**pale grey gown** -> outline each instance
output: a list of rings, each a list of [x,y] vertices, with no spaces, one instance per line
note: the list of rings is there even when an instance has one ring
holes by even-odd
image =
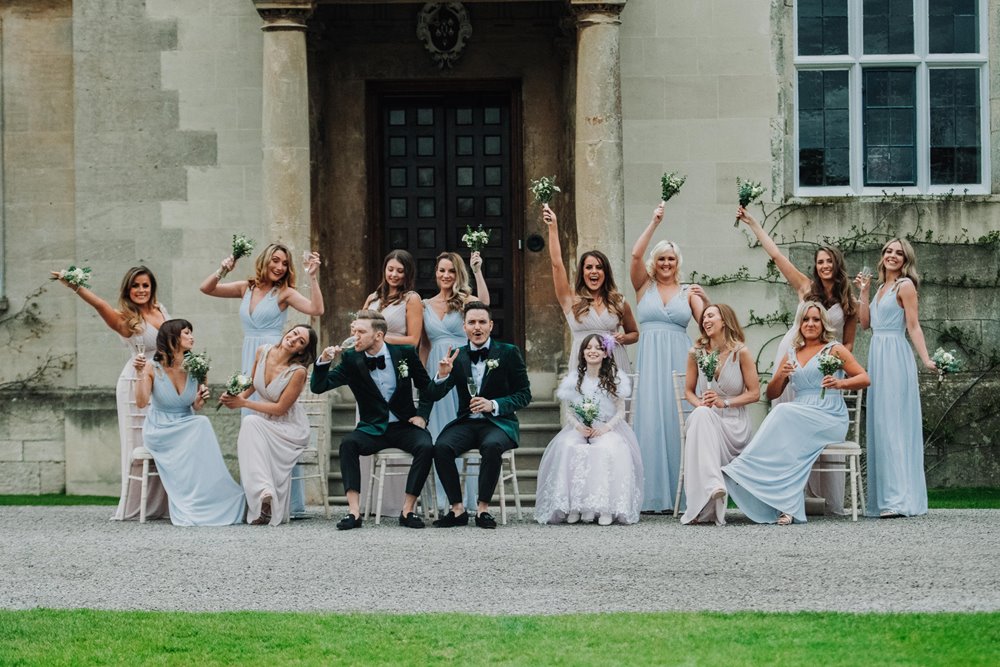
[[[598,334],[604,336],[613,336],[621,330],[621,322],[610,310],[606,309],[601,313],[596,312],[592,307],[577,320],[572,309],[563,313],[573,336],[569,361],[569,369],[577,369],[579,350],[584,338],[591,334]],[[619,371],[629,375],[633,370],[625,346],[615,344],[613,356]]]
[[[724,526],[727,495],[712,501],[711,496],[716,489],[726,489],[722,468],[738,456],[749,442],[752,434],[752,426],[746,406],[722,408],[700,406],[694,409],[686,421],[684,463],[684,486],[687,502],[686,510],[681,519],[681,524],[713,522]],[[745,383],[739,361],[741,345],[730,354],[718,372],[713,388],[722,399],[737,397],[745,391]],[[699,370],[696,392],[699,396],[707,390],[707,377]]]
[[[310,427],[304,408],[297,400],[284,415],[274,416],[251,410],[242,420],[237,445],[241,483],[246,496],[248,509],[246,519],[249,524],[260,517],[263,495],[271,496],[271,526],[277,526],[287,519],[289,514],[292,471],[302,451],[309,445]],[[255,400],[270,403],[278,403],[295,371],[304,370],[301,365],[293,365],[272,379],[270,383],[265,383],[265,371],[268,354],[273,346],[267,345],[264,349],[254,377]]]

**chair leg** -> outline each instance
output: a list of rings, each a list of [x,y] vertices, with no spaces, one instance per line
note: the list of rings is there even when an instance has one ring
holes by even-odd
[[[149,459],[143,459],[140,500],[140,523],[145,523],[147,514],[148,485],[149,481]]]
[[[859,464],[858,457],[854,455],[848,455],[850,475],[852,512],[852,521],[856,522],[858,515],[858,473],[857,475]]]
[[[379,461],[378,473],[376,505],[375,524],[380,525],[382,510],[384,485],[387,462],[384,458]]]
[[[368,520],[370,516],[371,505],[374,491],[376,475],[374,464],[370,471],[369,477],[367,481],[368,491],[365,498],[364,507],[362,515],[364,520]]]
[[[515,460],[512,456],[510,460],[511,476],[514,498],[516,516],[519,521],[523,519],[522,509]]]
[[[425,501],[424,510],[425,518],[429,520],[433,520],[438,518],[438,509],[436,489],[436,476],[432,467],[425,483],[424,490],[429,499],[429,506]]]
[[[682,439],[681,448],[681,455],[678,476],[677,489],[675,495],[675,501],[673,511],[673,516],[677,517],[679,512],[682,489],[683,489],[684,473],[684,451],[686,444]]]
[[[501,520],[502,525],[507,525],[507,520],[506,493],[505,491],[506,485],[506,480],[509,479],[503,470],[504,466],[504,462],[502,459],[501,464],[501,473],[499,479],[499,496]]]

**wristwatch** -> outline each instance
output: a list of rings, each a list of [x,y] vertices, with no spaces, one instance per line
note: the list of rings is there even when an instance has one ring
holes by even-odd
[[[728,399],[724,399],[723,403],[725,408],[730,408],[730,400]]]

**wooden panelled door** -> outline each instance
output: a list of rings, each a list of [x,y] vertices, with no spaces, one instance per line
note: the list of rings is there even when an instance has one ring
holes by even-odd
[[[520,314],[515,312],[515,279],[520,269],[515,264],[519,239],[513,223],[512,178],[511,93],[470,94],[466,92],[442,95],[378,95],[376,99],[379,128],[376,177],[379,189],[375,220],[381,221],[381,258],[391,249],[405,249],[412,253],[417,263],[417,289],[423,298],[436,295],[435,259],[441,251],[456,251],[468,261],[470,252],[460,239],[469,227],[475,231],[480,225],[490,232],[490,243],[483,251],[483,271],[490,292],[495,338],[523,344],[523,327],[519,326]],[[470,270],[470,283],[476,288]]]

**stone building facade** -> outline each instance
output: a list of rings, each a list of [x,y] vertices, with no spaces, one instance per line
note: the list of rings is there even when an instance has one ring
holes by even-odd
[[[74,263],[94,268],[94,291],[112,302],[123,271],[140,262],[152,267],[170,313],[192,320],[217,369],[237,368],[241,338],[236,302],[205,298],[196,287],[225,255],[233,232],[320,251],[327,312],[320,324],[325,340],[340,340],[350,316],[377,282],[381,257],[391,247],[407,247],[417,255],[424,283],[437,251],[456,248],[467,223],[496,229],[485,267],[505,338],[524,344],[535,396],[549,398],[566,356],[565,326],[553,296],[543,225],[526,189],[531,178],[555,174],[564,192],[555,200],[568,267],[582,249],[606,250],[625,293],[628,252],[659,200],[659,174],[677,169],[689,176],[659,232],[684,248],[684,273],[697,272],[715,301],[732,303],[745,318],[791,310],[795,295],[767,275],[764,256],[733,225],[736,176],[763,181],[768,219],[783,239],[861,238],[851,262],[872,264],[870,245],[881,233],[925,233],[929,241],[973,241],[917,250],[940,280],[924,291],[921,316],[933,331],[957,326],[982,347],[1000,348],[997,247],[974,242],[1000,228],[1000,0],[915,1],[908,16],[898,3],[863,3],[859,0],[472,0],[438,3],[396,0],[1,0],[0,5],[0,356],[0,493],[116,493],[118,457],[113,387],[127,351],[88,306],[46,279],[49,271]],[[945,476],[948,483],[998,483],[995,449],[974,474]],[[784,330],[776,325],[748,328],[755,350]],[[214,417],[222,442],[235,443],[235,419]],[[800,266],[809,266],[809,244],[789,247]],[[899,87],[884,104],[872,96],[878,85]]]

